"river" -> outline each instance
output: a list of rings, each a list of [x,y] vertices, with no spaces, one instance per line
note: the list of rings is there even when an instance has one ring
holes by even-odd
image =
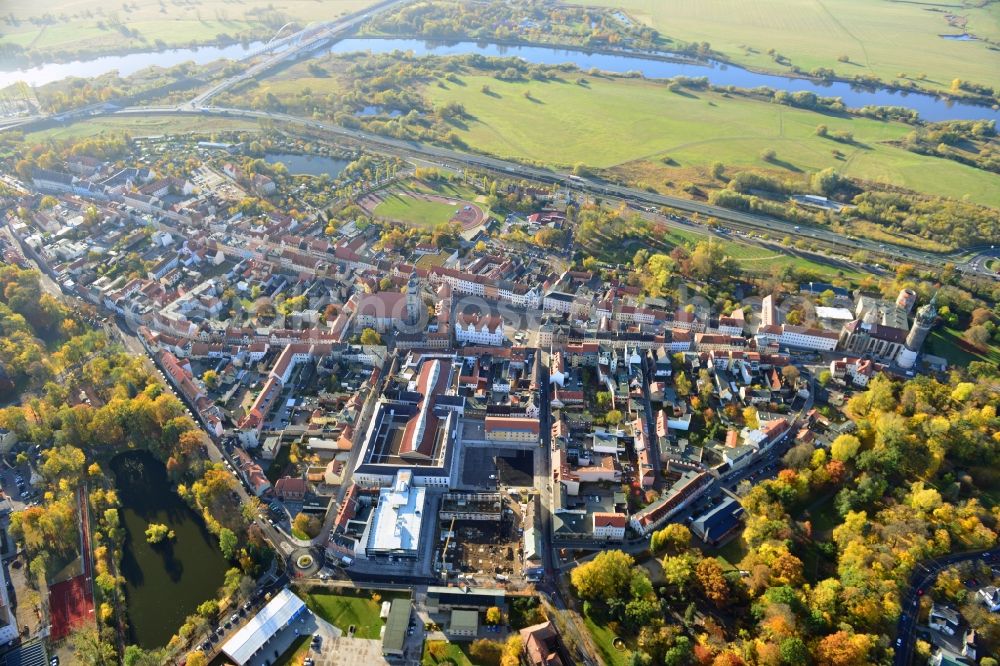
[[[146,451],[132,451],[115,456],[110,465],[115,476],[118,495],[122,505],[122,523],[126,533],[122,563],[122,573],[126,580],[127,613],[132,641],[145,648],[163,647],[200,603],[215,596],[228,567],[217,546],[217,540],[207,531],[201,518],[179,497],[170,484],[164,465]],[[146,541],[145,531],[150,522],[166,524],[176,535],[174,542],[153,546]]]
[[[27,68],[8,68],[0,60],[0,88],[22,81],[32,86],[41,86],[70,76],[87,78],[99,76],[115,70],[123,77],[152,66],[168,68],[181,63],[190,61],[200,65],[220,59],[240,60],[262,46],[264,42],[253,42],[246,45],[236,44],[225,46],[207,46],[105,56],[64,63],[49,63]]]
[[[594,68],[612,73],[641,72],[646,78],[705,77],[714,85],[746,88],[765,87],[792,92],[809,91],[823,97],[840,97],[848,107],[855,108],[871,105],[884,106],[903,106],[916,110],[923,119],[933,121],[961,119],[966,120],[991,119],[1000,120],[1000,110],[965,102],[947,100],[925,93],[909,93],[882,88],[866,88],[843,82],[819,82],[807,79],[754,72],[735,66],[713,61],[706,63],[672,62],[641,57],[532,46],[509,46],[468,41],[453,43],[428,42],[423,40],[352,38],[337,42],[328,49],[333,53],[345,53],[357,51],[370,51],[374,53],[387,53],[398,50],[411,51],[416,55],[464,55],[476,53],[485,56],[518,57],[528,62],[547,65],[574,64],[584,71]]]
[[[754,72],[735,66],[713,61],[705,63],[673,62],[635,56],[607,54],[538,46],[512,46],[466,41],[451,43],[438,43],[415,39],[349,38],[335,43],[328,49],[331,53],[412,51],[415,55],[464,55],[476,53],[486,56],[516,56],[532,63],[551,65],[571,63],[585,71],[594,68],[614,73],[639,72],[648,78],[705,77],[714,85],[746,88],[765,87],[792,92],[807,91],[826,97],[840,97],[847,106],[854,108],[870,105],[885,106],[903,106],[916,110],[923,119],[931,121],[952,120],[1000,119],[1000,110],[970,103],[945,99],[927,93],[910,93],[880,88],[861,87],[844,82],[829,82]],[[168,67],[187,61],[203,64],[219,58],[239,59],[261,46],[260,41],[246,45],[178,49],[103,57],[69,63],[50,63],[27,69],[4,69],[0,62],[0,87],[22,80],[36,87],[68,76],[93,77],[116,69],[122,77],[153,65]]]

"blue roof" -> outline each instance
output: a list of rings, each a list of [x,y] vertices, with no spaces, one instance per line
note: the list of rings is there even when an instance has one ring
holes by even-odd
[[[727,497],[723,502],[709,512],[701,516],[691,524],[691,529],[703,540],[710,541],[719,539],[737,526],[744,511],[742,506],[731,497]]]

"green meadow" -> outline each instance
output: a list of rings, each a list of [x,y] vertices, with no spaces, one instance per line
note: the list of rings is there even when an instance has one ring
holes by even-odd
[[[640,163],[654,164],[658,176],[663,176],[665,162],[683,178],[685,168],[704,168],[717,161],[729,166],[783,171],[790,178],[804,178],[810,172],[833,166],[844,175],[1000,207],[1000,176],[940,158],[918,155],[886,143],[903,137],[912,129],[901,123],[827,114],[713,92],[681,90],[674,93],[661,83],[632,79],[588,77],[582,85],[574,80],[504,82],[488,76],[465,76],[461,85],[428,86],[425,93],[437,107],[450,102],[462,103],[470,117],[454,130],[472,149],[502,157],[566,166],[582,163],[595,169]],[[827,125],[830,132],[849,131],[856,140],[851,145],[815,135],[819,124]],[[774,149],[777,158],[770,162],[763,161],[761,152]],[[483,85],[489,86],[490,94],[482,92]]]
[[[777,64],[768,51],[773,49],[804,71],[826,66],[842,76],[873,75],[885,81],[911,79],[920,86],[947,89],[955,77],[996,87],[1000,85],[1000,53],[982,41],[945,40],[940,35],[961,34],[964,20],[965,30],[983,39],[1000,40],[1000,3],[965,3],[955,0],[940,2],[896,2],[889,0],[587,0],[581,4],[622,8],[638,20],[656,28],[662,35],[685,42],[708,42],[712,48],[735,62],[760,69],[787,71],[787,67]]]

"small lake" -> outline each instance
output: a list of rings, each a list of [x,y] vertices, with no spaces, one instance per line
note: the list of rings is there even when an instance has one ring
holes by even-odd
[[[267,153],[264,157],[265,161],[272,164],[279,162],[283,163],[291,175],[308,175],[317,176],[328,175],[332,178],[338,176],[349,163],[349,161],[325,156],[285,153]]]
[[[115,476],[117,490],[122,506],[122,523],[126,533],[121,571],[126,580],[127,613],[132,641],[145,648],[163,647],[200,603],[214,597],[223,582],[228,565],[217,547],[217,540],[207,531],[201,518],[179,497],[170,484],[164,465],[147,451],[134,451],[117,455],[110,464]],[[145,530],[150,523],[165,523],[177,536],[172,543],[153,546],[146,541]]]
[[[245,44],[234,44],[226,46],[207,46],[106,56],[64,63],[48,63],[32,67],[12,69],[5,67],[0,62],[0,88],[22,80],[32,86],[39,86],[72,76],[88,78],[102,75],[117,70],[119,76],[124,77],[151,66],[167,68],[188,61],[201,65],[220,59],[240,60],[263,46],[263,41]]]
[[[354,117],[371,117],[379,115],[386,115],[391,118],[396,118],[403,115],[402,111],[395,109],[389,110],[387,113],[383,107],[374,105],[369,105],[354,113]]]
[[[931,121],[954,120],[1000,119],[1000,110],[974,104],[942,99],[926,93],[911,93],[857,86],[844,82],[819,82],[806,79],[754,72],[735,66],[713,61],[705,63],[670,62],[634,56],[616,55],[534,46],[512,46],[466,41],[454,43],[443,43],[412,39],[352,38],[335,43],[328,50],[332,53],[346,53],[358,51],[370,51],[374,53],[389,53],[395,51],[412,51],[416,56],[433,55],[441,56],[477,54],[494,57],[518,57],[528,62],[547,65],[573,64],[585,71],[594,68],[614,73],[639,72],[648,78],[705,77],[714,85],[746,88],[765,87],[792,92],[809,91],[824,97],[840,97],[848,107],[856,108],[869,105],[906,107],[916,110],[923,119]]]

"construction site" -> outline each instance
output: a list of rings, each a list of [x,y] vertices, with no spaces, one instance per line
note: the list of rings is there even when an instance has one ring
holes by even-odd
[[[511,575],[521,575],[523,563],[521,507],[503,493],[471,493],[454,492],[443,495],[439,514],[441,551],[442,555],[441,568],[451,576],[482,581],[487,578],[504,583]]]

